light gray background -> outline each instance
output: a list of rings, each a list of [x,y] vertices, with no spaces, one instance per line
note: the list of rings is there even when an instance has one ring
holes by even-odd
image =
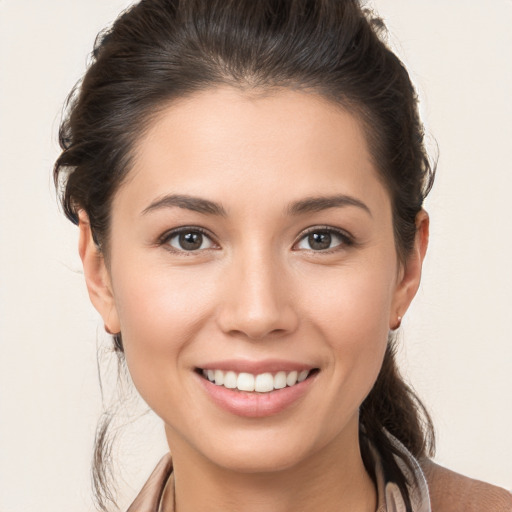
[[[409,67],[422,99],[422,111],[428,128],[441,146],[437,183],[427,205],[432,221],[431,243],[420,292],[404,323],[400,356],[405,372],[432,412],[438,431],[438,461],[460,472],[510,488],[512,484],[512,370],[512,282],[511,173],[512,115],[512,2],[508,0],[376,0],[372,3],[388,24],[393,44]],[[0,457],[0,512],[40,511],[45,512],[90,511],[89,464],[95,425],[101,406],[96,364],[96,344],[103,339],[101,323],[88,301],[76,251],[77,230],[59,214],[49,174],[58,150],[56,136],[63,99],[83,72],[96,33],[130,2],[119,0],[0,0]],[[165,449],[160,423],[149,415],[128,429],[123,439],[121,463],[126,477],[123,503],[127,503]]]

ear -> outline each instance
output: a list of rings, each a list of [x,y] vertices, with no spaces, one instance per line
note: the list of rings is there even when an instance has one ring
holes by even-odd
[[[399,274],[389,321],[390,329],[394,330],[400,325],[401,319],[404,315],[418,290],[421,278],[422,266],[428,245],[429,233],[429,218],[426,210],[422,210],[417,214],[416,221],[416,234],[413,248],[404,264],[402,264]]]
[[[104,322],[105,330],[111,334],[120,332],[120,325],[113,294],[109,272],[108,272],[103,254],[93,239],[90,223],[87,214],[82,210],[79,214],[79,253],[82,261],[86,283],[90,299],[94,307],[100,314]]]

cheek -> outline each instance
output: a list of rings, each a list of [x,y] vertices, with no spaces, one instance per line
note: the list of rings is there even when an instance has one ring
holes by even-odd
[[[151,388],[158,389],[162,383],[162,379],[171,379],[177,375],[177,366],[181,353],[195,337],[209,315],[214,302],[215,280],[202,279],[197,271],[173,272],[167,267],[144,265],[145,271],[138,271],[136,262],[124,261],[117,264],[112,275],[112,280],[116,306],[120,322],[127,364],[136,387],[148,402]]]
[[[304,291],[299,295],[306,299],[304,306],[309,312],[308,316],[321,328],[325,329],[332,334],[328,338],[338,338],[340,343],[356,343],[356,340],[367,339],[368,342],[387,336],[390,310],[392,306],[396,275],[394,260],[390,259],[389,264],[381,263],[377,265],[361,265],[351,268],[342,268],[329,274],[327,279],[322,280],[320,276],[309,275],[308,292]],[[312,285],[316,280],[316,286]],[[323,283],[322,287],[317,285]]]
[[[336,381],[340,382],[340,393],[353,403],[347,408],[357,407],[370,390],[380,370],[387,343],[389,330],[389,315],[393,299],[395,276],[395,260],[390,258],[386,271],[385,265],[376,266],[372,265],[340,270],[337,275],[332,275],[328,286],[323,289],[317,288],[315,293],[309,295],[305,308],[309,310],[308,317],[313,328],[328,345],[331,372]]]

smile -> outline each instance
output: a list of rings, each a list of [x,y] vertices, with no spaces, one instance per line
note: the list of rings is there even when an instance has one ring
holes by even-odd
[[[286,362],[270,361],[255,363],[250,363],[238,361],[224,363],[212,365],[208,368],[196,367],[196,374],[203,390],[215,405],[234,415],[253,419],[271,416],[283,412],[306,397],[309,393],[317,379],[320,369]]]
[[[243,372],[225,371],[218,369],[204,369],[200,371],[204,377],[216,385],[230,389],[248,392],[267,393],[288,387],[292,387],[299,383],[303,382],[315,370],[289,371],[279,371],[275,373],[266,372],[255,375],[250,373]]]

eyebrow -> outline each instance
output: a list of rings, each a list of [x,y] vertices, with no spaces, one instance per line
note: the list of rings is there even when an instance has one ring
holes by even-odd
[[[187,195],[177,194],[170,194],[156,200],[142,211],[142,215],[161,209],[177,207],[208,215],[227,216],[226,211],[223,206],[218,203],[205,199]],[[372,217],[371,211],[367,205],[358,199],[351,196],[343,195],[336,195],[332,196],[323,196],[306,198],[302,200],[291,203],[287,209],[289,215],[298,215],[306,213],[317,212],[331,208],[335,208],[351,206],[357,207],[365,211]]]
[[[222,216],[226,216],[226,212],[222,205],[206,199],[185,195],[170,194],[158,199],[153,202],[146,208],[142,211],[142,215],[161,209],[176,207],[193,211],[203,214]]]
[[[335,195],[331,196],[323,196],[306,198],[304,199],[290,204],[288,208],[288,213],[291,215],[298,215],[306,213],[317,212],[331,208],[335,208],[351,206],[359,208],[365,211],[372,217],[372,214],[370,209],[365,203],[358,199],[347,195]]]

